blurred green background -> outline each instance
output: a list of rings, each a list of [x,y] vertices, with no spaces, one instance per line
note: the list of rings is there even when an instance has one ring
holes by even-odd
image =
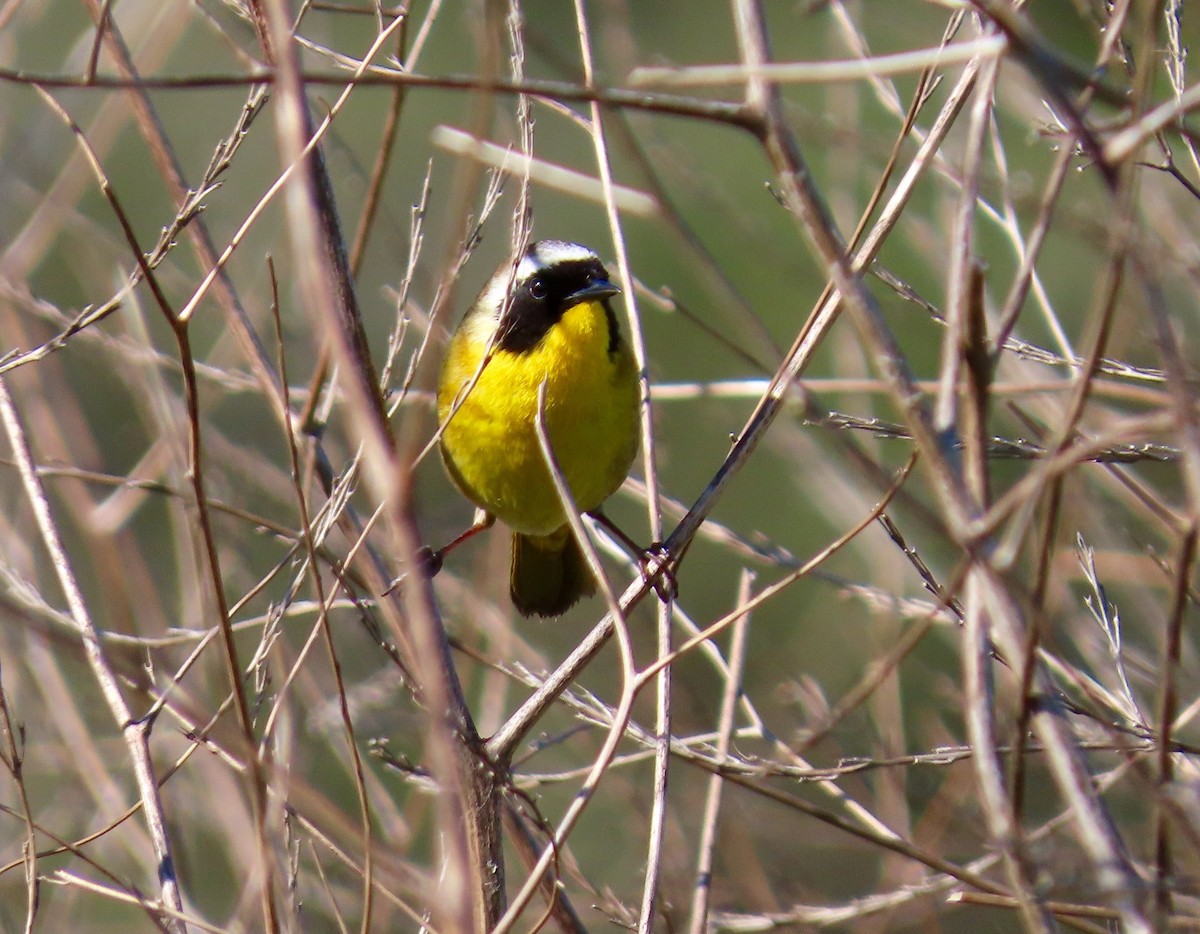
[[[798,224],[772,195],[773,171],[756,139],[734,127],[690,117],[608,109],[604,121],[617,182],[659,196],[659,214],[622,218],[655,393],[655,456],[661,493],[687,507],[705,489],[826,283]],[[96,34],[88,10],[76,2],[15,1],[0,7],[0,353],[32,351],[84,309],[110,300],[135,265],[115,219],[69,130],[30,85],[38,76],[82,77]],[[0,468],[0,560],[5,568],[2,687],[25,734],[25,781],[36,818],[65,840],[81,837],[135,801],[119,735],[99,701],[74,635],[48,609],[63,606],[15,471]],[[768,764],[813,726],[929,608],[927,592],[904,554],[875,523],[832,559],[753,612],[743,683],[764,730],[735,741],[740,754]],[[186,494],[182,394],[175,343],[143,284],[106,320],[4,377],[19,401],[41,463],[160,482]],[[389,391],[400,391],[464,231],[483,205],[484,171],[431,142],[437,126],[476,131],[501,146],[515,143],[514,97],[415,87],[405,93],[393,156],[355,282],[377,365],[401,314],[407,321]],[[1100,467],[1078,467],[1065,486],[1042,622],[1046,647],[1114,693],[1121,688],[1076,555],[1076,533],[1098,551],[1108,600],[1121,609],[1133,695],[1150,705],[1171,584],[1147,556],[1171,553],[1175,533]],[[187,499],[62,478],[46,481],[91,612],[102,631],[154,639],[215,624]],[[743,541],[806,559],[864,518],[911,451],[909,442],[812,424],[797,396],[730,486],[711,518]],[[932,870],[740,788],[728,787],[717,849],[713,908],[762,918],[800,906],[843,906],[932,877]],[[231,4],[119,0],[111,12],[143,75],[197,77],[196,86],[147,93],[190,186],[237,121],[249,89],[204,87],[204,77],[244,75],[258,52],[253,31]],[[290,529],[299,526],[285,437],[212,295],[200,303],[189,333],[198,362],[209,496]],[[917,77],[787,85],[786,115],[837,224],[848,237],[884,173]],[[1004,221],[1028,232],[1062,138],[1037,84],[1015,58],[1002,63],[975,227],[989,313],[1001,306],[1021,260]],[[939,622],[877,689],[804,757],[827,768],[853,756],[881,762],[965,743],[958,632]],[[257,905],[242,890],[250,860],[245,794],[236,770],[206,748],[166,785],[166,806],[188,908],[217,929],[255,930]],[[275,754],[326,808],[354,827],[358,810],[327,661],[300,655],[314,615],[297,611],[253,684],[261,722],[294,664]],[[1083,157],[1068,171],[1037,269],[1047,302],[1029,299],[1015,334],[1062,357],[1051,320],[1076,348],[1086,346],[1106,264],[1112,201]],[[487,657],[544,671],[566,655],[603,611],[593,600],[553,623],[516,620],[505,595],[507,535],[497,530],[454,552],[438,582],[439,604],[451,633]],[[650,758],[614,765],[571,839],[567,891],[590,926],[628,922],[640,899],[651,798]],[[967,762],[900,762],[839,778],[839,789],[904,838],[961,865],[991,853]],[[622,87],[637,66],[736,63],[739,55],[728,3],[591,3],[586,9],[599,83]],[[251,226],[226,269],[268,354],[285,356],[295,405],[303,401],[323,342],[306,310],[282,197],[275,197]],[[776,59],[813,62],[933,46],[952,15],[939,3],[767,4]],[[145,251],[178,210],[122,89],[49,87],[91,144]],[[964,113],[882,248],[880,264],[924,300],[945,310],[966,123]],[[344,605],[334,612],[336,646],[361,753],[371,738],[419,760],[423,722],[387,659]],[[1161,277],[1185,347],[1195,314],[1194,199],[1165,172],[1140,172],[1136,202],[1150,242],[1165,241]],[[902,422],[849,319],[839,321],[804,375],[812,410]],[[358,225],[392,90],[358,87],[326,136],[324,150],[348,243]],[[433,434],[429,389],[444,334],[508,251],[518,180],[508,178],[393,424]],[[680,610],[702,627],[731,611],[746,567],[760,589],[788,570],[702,532],[679,569]],[[672,767],[658,930],[682,930],[690,902],[705,773],[679,760]],[[358,881],[299,823],[279,835],[296,847],[296,929],[317,932],[359,923]],[[429,22],[416,73],[476,75],[502,7],[414,3],[407,47]],[[433,878],[433,807],[427,788],[368,757],[377,843]],[[1071,368],[1004,356],[997,371],[991,434],[1027,440],[1057,424]],[[200,215],[221,250],[282,169],[269,101]],[[575,796],[582,777],[549,778],[593,761],[604,733],[561,705],[548,716],[522,772],[544,777],[529,792],[552,824]],[[1018,930],[1013,911],[946,903],[946,888],[839,922],[859,930]],[[369,5],[308,8],[299,27],[308,72],[346,76],[332,54],[358,59],[378,33]],[[521,3],[528,79],[581,80],[573,8],[544,1]],[[226,595],[236,602],[288,556],[288,543],[244,516],[220,515],[216,529]],[[888,512],[943,585],[952,585],[959,558],[920,465]],[[43,887],[39,930],[152,930],[147,914],[70,884]],[[1029,3],[1028,16],[1054,54],[1090,71],[1100,47],[1101,4]],[[533,234],[582,241],[616,258],[602,204],[533,184]],[[1039,894],[1065,900],[1104,901],[1072,835],[1059,828],[1029,842]],[[868,281],[919,380],[936,380],[944,331],[922,307],[871,276]],[[715,729],[723,681],[710,659],[695,651],[674,665],[674,734],[693,738]],[[440,545],[469,523],[472,509],[450,485],[434,454],[418,465],[416,507],[423,540]],[[560,106],[533,101],[536,158],[596,176],[591,138]],[[155,890],[147,846],[134,820],[87,849],[117,889]],[[1142,367],[1162,366],[1141,291],[1123,292],[1106,355]],[[463,655],[461,677],[482,733],[493,731],[528,691]],[[12,812],[0,824],[0,928],[19,931],[25,917],[21,821]],[[1089,431],[1166,404],[1154,379],[1115,379],[1084,414]],[[1106,797],[1135,860],[1151,858],[1150,803],[1135,780]],[[130,678],[164,686],[195,642],[114,646]],[[203,723],[228,690],[212,649],[184,679],[180,702]],[[183,308],[205,273],[182,234],[157,272],[169,304]],[[1062,809],[1036,757],[1029,761],[1021,822],[1031,834]],[[234,621],[253,621],[293,598],[290,565],[237,610]],[[1177,464],[1137,464],[1128,471],[1172,507],[1184,499]],[[606,509],[637,541],[650,541],[644,496],[628,486]],[[611,646],[587,671],[580,686],[615,704],[621,672]],[[341,471],[357,445],[336,401],[322,448]],[[639,664],[653,659],[655,606],[644,600],[629,620]],[[164,767],[187,747],[182,723],[162,718],[151,745]],[[412,210],[429,188],[407,307],[396,311],[412,240]],[[785,792],[844,815],[843,805],[809,783],[772,779]],[[962,69],[948,67],[916,120],[926,131]],[[992,462],[996,496],[1031,470],[1028,462]],[[383,900],[375,930],[410,930],[417,924]],[[69,854],[38,861],[39,873],[97,871]],[[1011,577],[1029,586],[1037,553],[1030,542],[1018,549]],[[283,344],[275,346],[267,256],[278,275]],[[308,99],[320,119],[341,88],[312,82]],[[670,90],[674,94],[737,101],[738,86]],[[998,674],[1004,725],[1011,729],[1014,685]],[[1191,892],[1194,852],[1177,866],[1181,898]],[[1123,115],[1102,103],[1088,117],[1102,129]],[[239,636],[245,659],[259,646],[260,623]],[[1156,57],[1153,102],[1171,94]],[[654,704],[647,691],[634,711],[650,729]],[[1116,89],[1131,82],[1114,59],[1105,78]],[[917,152],[912,138],[899,145],[898,174]],[[1119,753],[1095,753],[1097,772],[1119,766]],[[619,593],[636,571],[609,563]],[[364,516],[375,506],[364,488],[353,501]],[[1183,15],[1183,45],[1195,38],[1194,17]],[[1190,638],[1182,670],[1197,671]],[[1081,736],[1107,738],[1082,719]],[[645,290],[677,301],[671,312]],[[98,72],[117,73],[107,51]]]

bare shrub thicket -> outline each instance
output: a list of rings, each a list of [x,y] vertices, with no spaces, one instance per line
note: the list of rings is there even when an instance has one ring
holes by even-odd
[[[1191,115],[1200,95],[1186,52],[1198,25],[1183,1],[726,3],[338,3],[9,0],[0,13],[0,929],[16,931],[655,930],[1165,930],[1200,926],[1196,550],[1200,521],[1200,415],[1195,404],[1200,166]],[[411,572],[420,548],[450,541],[472,516],[439,467],[431,392],[446,335],[490,271],[530,236],[591,243],[625,286],[618,306],[646,378],[642,454],[607,513],[678,582],[676,598],[600,527],[580,527],[607,575],[602,594],[555,621],[522,621],[507,602],[507,535],[498,528],[453,552],[431,583]]]

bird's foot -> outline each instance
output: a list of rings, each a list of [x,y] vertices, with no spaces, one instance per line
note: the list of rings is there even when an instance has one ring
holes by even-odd
[[[417,572],[426,579],[433,579],[442,568],[446,549],[432,549],[427,546],[422,546],[416,550],[414,565]],[[399,587],[408,576],[407,572],[392,580],[383,592],[382,596],[388,596]]]
[[[642,577],[654,590],[661,602],[666,603],[678,597],[678,585],[673,569],[670,565],[671,555],[668,549],[660,542],[654,542],[647,548],[640,551],[639,564]]]
[[[430,579],[437,575],[442,568],[445,555],[445,549],[434,550],[427,546],[421,546],[417,551],[415,557],[415,567],[421,575]]]

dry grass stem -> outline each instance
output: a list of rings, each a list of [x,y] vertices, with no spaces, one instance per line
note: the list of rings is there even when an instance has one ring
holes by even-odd
[[[0,7],[0,828],[0,929],[19,931],[628,931],[1187,930],[1200,926],[1200,757],[1198,299],[1200,292],[1200,86],[1189,64],[1200,30],[1183,0],[1063,4],[704,0],[690,4],[370,3],[28,1]],[[622,289],[609,317],[637,358],[641,457],[601,513],[577,516],[543,407],[531,428],[599,592],[552,622],[519,619],[507,597],[507,531],[482,529],[429,576],[424,555],[471,524],[471,509],[440,469],[434,399],[446,339],[489,273],[543,237],[588,243]]]

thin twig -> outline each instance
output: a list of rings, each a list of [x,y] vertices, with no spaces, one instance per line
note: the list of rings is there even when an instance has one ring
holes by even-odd
[[[713,879],[715,852],[724,783],[720,775],[714,773],[709,781],[700,828],[700,838],[697,848],[697,863],[688,931],[692,934],[706,934]],[[737,702],[742,690],[742,677],[749,626],[749,615],[740,615],[733,625],[728,656],[728,669],[722,694],[717,730],[716,757],[722,761],[729,753]],[[753,581],[753,574],[744,571],[740,580],[737,603],[740,607],[747,602]]]
[[[171,931],[182,934],[187,930],[181,918],[183,909],[166,820],[158,790],[149,744],[150,723],[135,719],[126,703],[78,584],[70,559],[59,535],[46,493],[36,472],[34,459],[25,430],[6,382],[0,378],[0,417],[20,473],[24,490],[34,513],[42,543],[51,557],[58,581],[64,592],[71,616],[82,642],[86,658],[115,723],[122,734],[131,759],[142,805],[153,844],[156,864],[154,872],[159,884],[162,903],[169,913],[164,922]]]

